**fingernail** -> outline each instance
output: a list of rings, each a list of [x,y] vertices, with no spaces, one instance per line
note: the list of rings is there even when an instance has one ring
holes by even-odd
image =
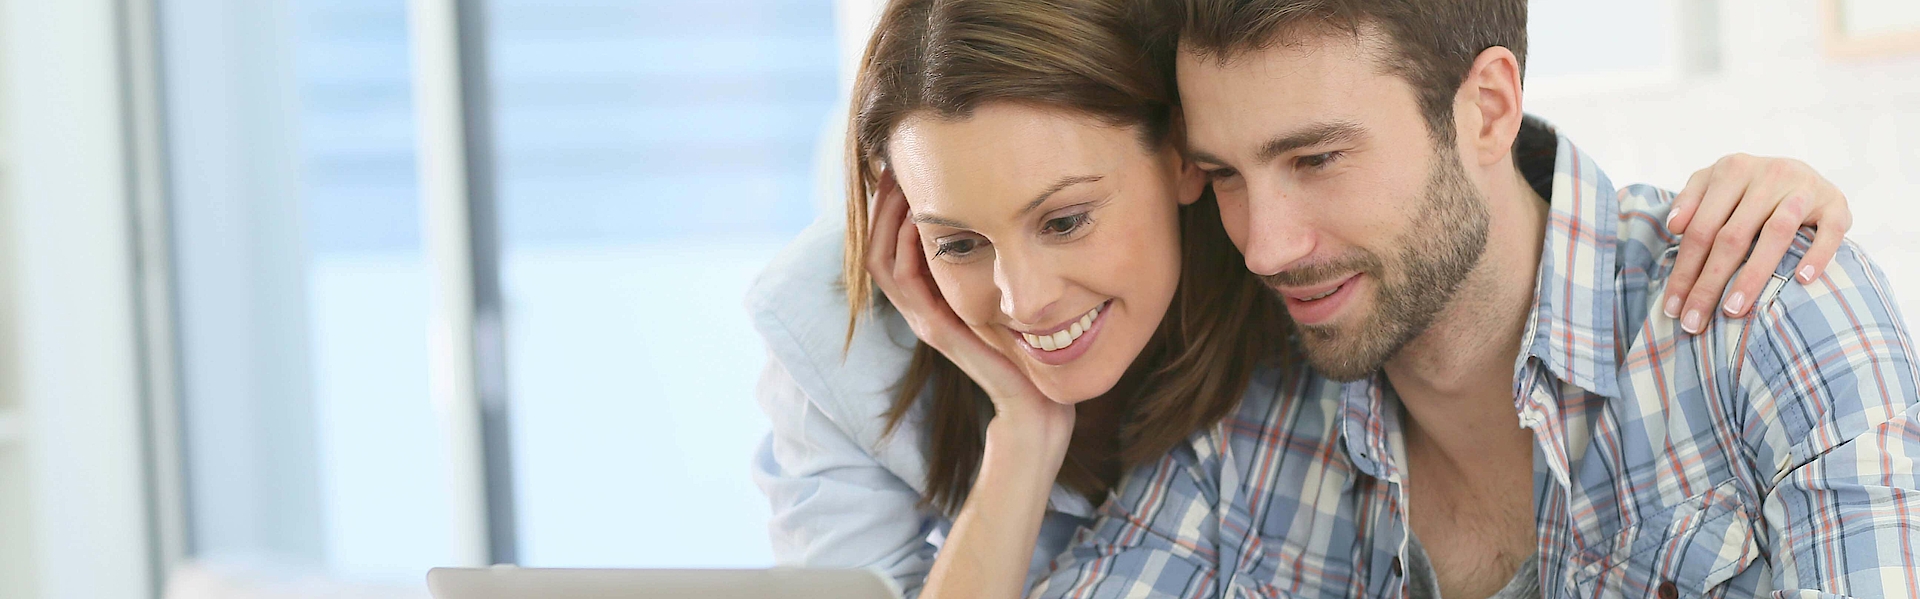
[[[1682,322],[1682,329],[1691,334],[1696,334],[1700,332],[1702,325],[1702,317],[1699,310],[1689,310],[1686,314]]]
[[[1666,220],[1665,225],[1669,232],[1672,232],[1674,220],[1678,217],[1678,210],[1670,211],[1669,217]]]
[[[1736,291],[1729,296],[1724,306],[1724,311],[1730,316],[1737,316],[1744,305],[1745,300],[1744,293]]]
[[[1808,265],[1802,267],[1799,271],[1799,277],[1802,283],[1807,283],[1812,282],[1815,276],[1814,273],[1814,266]]]
[[[1663,312],[1667,318],[1677,318],[1679,315],[1679,310],[1681,306],[1681,298],[1677,295],[1673,296],[1669,296],[1665,302]]]

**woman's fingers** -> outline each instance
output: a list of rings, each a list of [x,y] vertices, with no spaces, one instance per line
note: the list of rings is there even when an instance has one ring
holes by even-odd
[[[1835,186],[1808,166],[1803,165],[1816,182],[1815,204],[1809,207],[1811,216],[1801,224],[1813,225],[1816,229],[1812,245],[1794,269],[1796,279],[1803,283],[1810,283],[1820,277],[1837,252],[1853,222],[1851,211],[1844,194]]]
[[[865,261],[866,269],[876,284],[892,303],[898,304],[900,300],[896,296],[893,274],[899,231],[899,223],[904,220],[907,206],[897,187],[893,183],[891,173],[883,171],[874,196],[874,204],[869,222],[869,242],[866,249]]]
[[[922,326],[931,330],[919,331],[931,342],[938,341],[937,337],[945,333],[936,327],[948,323],[942,322],[952,316],[951,309],[942,301],[936,302],[931,289],[934,285],[928,276],[917,226],[903,215],[894,226],[896,229],[892,278],[896,287],[900,290],[902,311],[935,326]]]
[[[1804,201],[1800,196],[1791,197],[1772,213],[1761,228],[1750,257],[1740,271],[1721,307],[1723,313],[1733,317],[1742,317],[1749,313],[1759,295],[1792,245],[1801,225]]]
[[[1844,240],[1844,233],[1851,227],[1851,217],[1850,212],[1818,220],[1815,224],[1815,232],[1813,241],[1809,249],[1795,266],[1795,278],[1802,284],[1811,283],[1823,275],[1827,265],[1830,264]]]
[[[1692,174],[1685,186],[1673,201],[1666,224],[1669,231],[1675,233],[1685,231],[1706,190],[1713,171],[1713,165]]]
[[[1685,328],[1683,306],[1709,262],[1717,235],[1747,194],[1750,177],[1734,171],[1745,168],[1745,164],[1730,157],[1717,163],[1705,177],[1705,183],[1697,206],[1688,218],[1681,241],[1679,255],[1669,276],[1665,297],[1662,302],[1662,312],[1671,318],[1681,318]],[[1742,240],[1742,254],[1752,239],[1750,235]],[[1724,277],[1713,287],[1717,290],[1726,282]],[[1704,315],[1711,315],[1709,311],[1701,313],[1700,323],[1704,323]]]
[[[1809,166],[1796,160],[1733,155],[1694,175],[1675,207],[1670,226],[1685,226],[1679,257],[1670,276],[1661,311],[1680,320],[1684,331],[1698,333],[1716,309],[1732,317],[1748,315],[1756,298],[1793,244],[1801,226],[1816,226],[1814,245],[1795,266],[1795,277],[1804,283],[1817,278],[1834,255],[1851,225],[1851,213],[1843,194]],[[1699,198],[1690,215],[1681,204]]]
[[[1744,310],[1752,295],[1726,294],[1727,284],[1749,255],[1762,228],[1781,201],[1775,188],[1765,185],[1748,187],[1748,192],[1731,216],[1712,233],[1699,233],[1703,238],[1711,240],[1709,253],[1689,291],[1682,310],[1682,329],[1690,333],[1698,333],[1714,315],[1714,311],[1724,295],[1726,299],[1724,307],[1733,311]],[[1786,250],[1782,245],[1764,270],[1770,273]],[[1687,235],[1694,236],[1696,231],[1690,229]],[[1695,221],[1696,228],[1706,223]],[[1756,261],[1765,258],[1756,254]],[[1795,221],[1801,215],[1794,214]]]

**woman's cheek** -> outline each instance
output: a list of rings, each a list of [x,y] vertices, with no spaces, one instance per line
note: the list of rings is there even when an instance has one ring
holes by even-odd
[[[929,266],[936,288],[958,317],[970,327],[977,330],[994,322],[992,312],[997,309],[997,290],[993,289],[990,273],[984,278],[974,274],[976,264],[956,265],[936,261]]]

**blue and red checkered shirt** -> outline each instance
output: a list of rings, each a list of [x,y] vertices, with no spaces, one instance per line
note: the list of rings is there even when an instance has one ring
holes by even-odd
[[[1746,318],[1719,317],[1700,335],[1690,335],[1656,309],[1678,245],[1663,225],[1670,194],[1642,185],[1616,191],[1595,165],[1564,137],[1552,142],[1551,209],[1530,319],[1513,380],[1515,408],[1536,439],[1535,500],[1541,589],[1546,597],[1823,596],[1920,597],[1920,478],[1920,426],[1912,348],[1883,274],[1849,242],[1819,280],[1802,286],[1788,276],[1810,239],[1802,235]],[[1038,597],[1403,597],[1409,528],[1399,401],[1381,377],[1341,385],[1299,368],[1267,370],[1238,411],[1156,462],[1134,470],[1032,594]],[[1555,136],[1540,123],[1529,122],[1522,135]],[[1546,183],[1543,169],[1528,178]]]

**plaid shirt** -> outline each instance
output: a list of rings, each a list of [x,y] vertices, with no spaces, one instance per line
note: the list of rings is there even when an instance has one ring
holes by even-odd
[[[1702,335],[1688,335],[1656,309],[1677,245],[1663,226],[1670,196],[1645,186],[1616,190],[1578,149],[1562,138],[1540,145],[1552,149],[1551,208],[1535,296],[1513,385],[1517,415],[1535,436],[1535,501],[1541,589],[1546,597],[1834,596],[1920,597],[1920,493],[1916,377],[1910,342],[1882,274],[1855,245],[1845,245],[1820,281],[1790,284],[1789,272],[1810,241],[1803,234],[1746,318],[1717,318]],[[1342,385],[1303,369],[1270,369],[1236,413],[1158,461],[1135,470],[1032,594],[1038,597],[1402,597],[1406,593],[1407,491],[1398,401],[1382,376]],[[1554,136],[1543,124],[1532,121],[1522,135]],[[1521,169],[1544,187],[1544,164],[1531,169]]]

